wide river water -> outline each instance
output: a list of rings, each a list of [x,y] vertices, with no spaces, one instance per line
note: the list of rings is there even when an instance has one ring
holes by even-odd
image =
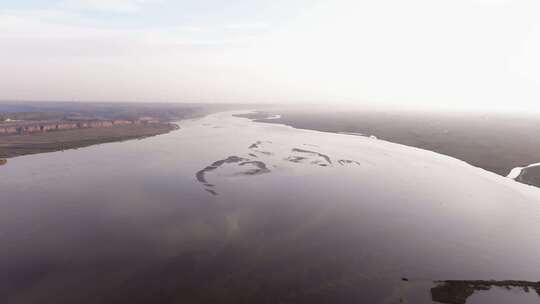
[[[180,122],[181,129],[168,134],[145,139],[99,145],[82,149],[18,157],[0,168],[0,303],[372,303],[432,303],[432,288],[438,280],[517,280],[540,281],[540,189],[520,184],[443,155],[369,138],[296,129],[281,125],[256,123],[228,112]],[[510,303],[537,303],[540,299],[534,290],[527,293],[493,287],[470,297],[468,303]]]

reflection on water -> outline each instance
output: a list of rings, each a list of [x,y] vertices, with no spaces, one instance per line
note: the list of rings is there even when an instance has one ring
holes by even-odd
[[[437,154],[355,136],[297,130],[284,126],[259,124],[224,113],[182,123],[182,129],[172,133],[139,141],[108,144],[81,149],[15,158],[0,169],[0,303],[401,303],[431,303],[433,281],[450,279],[539,280],[540,189],[524,186]]]

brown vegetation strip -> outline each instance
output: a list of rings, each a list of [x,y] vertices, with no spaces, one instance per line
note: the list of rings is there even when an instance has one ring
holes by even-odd
[[[0,137],[0,158],[7,158],[24,155],[46,152],[51,152],[84,147],[96,144],[126,140],[151,136],[167,133],[178,128],[177,126],[169,123],[157,123],[155,124],[148,124],[117,126],[106,128],[77,129],[51,132],[39,133],[28,135],[10,135]]]

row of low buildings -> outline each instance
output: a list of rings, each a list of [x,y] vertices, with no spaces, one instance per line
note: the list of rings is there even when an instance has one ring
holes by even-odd
[[[73,121],[68,120],[64,121],[37,121],[31,122],[27,121],[21,122],[16,122],[0,123],[0,135],[25,134],[54,131],[75,129],[94,128],[104,128],[116,126],[136,124],[142,123],[142,121],[136,120],[137,121],[125,120],[89,120]]]

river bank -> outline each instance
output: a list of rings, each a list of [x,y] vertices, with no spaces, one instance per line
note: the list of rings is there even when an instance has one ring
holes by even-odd
[[[295,128],[371,137],[439,153],[462,160],[472,165],[505,177],[513,170],[538,162],[538,152],[540,148],[540,138],[534,137],[535,131],[540,130],[540,120],[536,117],[523,114],[471,113],[413,112],[362,110],[345,111],[326,109],[288,109],[284,108],[250,113],[240,116],[260,122],[289,125]],[[528,168],[513,180],[540,188],[540,168]]]
[[[179,128],[176,124],[166,123],[149,123],[147,124],[139,124],[121,125],[104,128],[74,129],[60,131],[20,135],[21,134],[0,136],[0,159],[6,159],[18,156],[80,148],[98,144],[148,137],[168,133]]]

